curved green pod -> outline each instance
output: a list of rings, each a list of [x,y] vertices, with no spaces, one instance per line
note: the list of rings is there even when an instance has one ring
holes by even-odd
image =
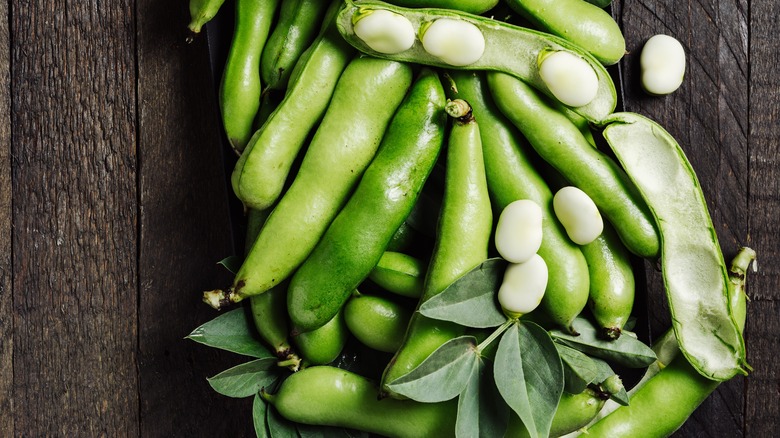
[[[579,394],[572,394],[565,392],[562,395],[552,421],[550,432],[550,437],[559,437],[576,431],[587,425],[599,412],[603,407],[605,403],[605,399],[591,389],[587,388]],[[517,415],[513,413],[510,416],[507,432],[504,438],[521,438],[530,437],[528,430],[522,423]]]
[[[588,267],[579,247],[571,242],[561,224],[557,221],[553,208],[553,194],[545,181],[534,166],[533,150],[521,140],[521,135],[501,113],[491,98],[484,75],[480,73],[464,71],[451,71],[450,75],[457,89],[457,93],[450,93],[453,97],[458,96],[470,102],[475,116],[480,122],[483,148],[488,188],[494,205],[499,211],[517,199],[530,199],[542,207],[543,215],[542,231],[543,237],[538,253],[545,261],[548,267],[548,285],[541,303],[542,310],[559,326],[571,332],[571,324],[585,307],[588,299],[589,282]]]
[[[539,29],[561,37],[581,47],[590,53],[604,65],[612,65],[616,63],[624,56],[626,49],[625,39],[619,26],[609,13],[600,7],[583,0],[506,0],[508,5]]]
[[[352,296],[345,306],[343,312],[347,328],[360,342],[369,347],[376,350],[393,354],[402,344],[407,327],[412,314],[411,310],[395,302],[383,297],[361,294]]]
[[[661,241],[661,267],[674,330],[681,350],[686,357],[702,375],[714,380],[726,380],[745,371],[746,362],[744,341],[729,304],[729,280],[726,266],[699,182],[683,151],[673,137],[654,121],[634,113],[617,113],[605,120],[603,135],[649,207],[659,228]]]
[[[342,351],[349,337],[349,332],[343,312],[338,312],[332,319],[322,326],[314,330],[301,333],[293,333],[292,339],[297,348],[300,357],[306,366],[311,365],[323,365],[334,361]],[[260,296],[266,295],[274,290],[272,290]]]
[[[191,33],[191,35],[187,37],[187,42],[193,41],[196,35],[200,33],[203,26],[214,18],[220,9],[225,0],[189,0],[190,21],[188,25],[188,28]]]
[[[422,295],[424,287],[424,279],[426,270],[425,261],[400,252],[386,251],[381,257],[377,264],[367,277],[380,287],[386,291],[400,295],[414,298],[418,298]]]
[[[278,0],[261,1],[249,0],[236,0],[235,28],[219,88],[219,106],[224,129],[231,146],[238,151],[243,150],[253,133],[253,122],[260,105],[262,88],[259,70],[261,55],[271,27]]]
[[[340,32],[349,43],[362,52],[378,57],[445,68],[498,71],[506,73],[524,81],[551,98],[555,98],[539,75],[538,62],[541,55],[557,51],[568,51],[583,59],[593,68],[598,80],[597,96],[588,104],[574,108],[574,111],[591,121],[598,122],[614,111],[617,101],[615,86],[610,76],[602,64],[586,51],[564,39],[548,34],[516,26],[489,18],[443,9],[414,9],[404,8],[373,1],[362,1],[355,3],[351,2],[340,12],[337,23]],[[479,30],[484,38],[484,53],[477,61],[467,65],[455,67],[430,54],[424,49],[420,40],[420,33],[433,22],[443,18],[458,20],[472,24]],[[355,34],[354,23],[361,18],[377,10],[386,10],[402,16],[409,20],[417,36],[411,48],[395,54],[380,53],[372,49]]]
[[[364,57],[352,61],[341,76],[329,106],[307,150],[295,179],[271,213],[238,272],[231,286],[225,290],[206,291],[203,296],[204,302],[215,308],[221,308],[250,296],[262,293],[289,277],[308,256],[339,212],[374,156],[392,116],[411,85],[413,74],[411,66],[393,61]]]
[[[631,252],[642,257],[653,258],[659,254],[659,235],[653,216],[634,184],[616,162],[608,156],[591,146],[576,126],[568,118],[553,107],[531,87],[514,77],[503,73],[488,72],[487,77],[492,96],[501,111],[523,134],[539,155],[572,184],[585,192],[594,202],[603,216],[614,226],[622,241]]]
[[[286,419],[299,423],[313,425],[345,427],[389,437],[455,437],[456,400],[440,403],[422,403],[409,400],[380,399],[378,389],[375,382],[352,372],[329,366],[316,366],[304,369],[288,377],[275,394],[261,393],[262,397],[276,409]]]
[[[429,69],[424,69],[396,111],[376,155],[347,202],[330,225],[312,252],[292,277],[288,291],[288,311],[294,327],[306,331],[321,326],[336,314],[352,293],[367,277],[380,260],[393,235],[409,214],[438,156],[444,140],[446,121],[444,91],[436,73]]]

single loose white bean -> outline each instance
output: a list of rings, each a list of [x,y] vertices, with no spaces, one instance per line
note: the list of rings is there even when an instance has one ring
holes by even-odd
[[[402,52],[412,47],[414,43],[416,35],[414,28],[411,22],[405,17],[387,10],[377,9],[368,13],[357,21],[354,25],[354,33],[372,49],[378,52],[386,54],[394,54]]]
[[[671,93],[679,88],[683,82],[686,66],[685,52],[680,42],[672,36],[659,34],[652,37],[644,44],[640,57],[641,81],[643,89],[650,94],[657,95],[665,95]]]
[[[453,66],[466,66],[479,60],[483,55],[485,48],[485,40],[480,30],[473,24],[462,20],[442,18],[434,21],[425,29],[421,39],[424,49],[430,54]]]
[[[502,211],[496,226],[495,241],[496,249],[503,258],[512,263],[521,263],[530,259],[538,250],[542,241],[542,224],[543,216],[541,207],[532,200],[517,200],[507,205]]]
[[[596,97],[599,86],[599,81],[596,73],[587,61],[569,51],[557,51],[549,54],[543,54],[539,66],[539,74],[551,92],[561,103],[573,107],[583,106],[589,103]]]
[[[498,292],[498,301],[505,313],[511,317],[518,317],[531,312],[540,304],[546,290],[548,279],[548,270],[546,262],[536,253],[527,262],[516,264],[510,263],[505,270],[504,277]]]
[[[553,205],[555,213],[559,221],[564,227],[568,235],[573,242],[579,245],[586,245],[596,239],[603,232],[603,220],[598,209],[593,201],[587,194],[577,187],[569,186],[561,189],[556,193],[553,199]]]

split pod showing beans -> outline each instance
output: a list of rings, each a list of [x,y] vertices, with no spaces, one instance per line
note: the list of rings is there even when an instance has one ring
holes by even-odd
[[[232,286],[226,290],[204,292],[204,301],[215,308],[220,308],[248,297],[262,293],[289,277],[308,256],[348,199],[350,194],[373,158],[390,120],[406,94],[413,77],[411,66],[399,62],[364,57],[353,59],[341,75],[327,110],[309,146],[293,182],[271,213],[253,246],[235,277]]]
[[[444,91],[436,73],[426,68],[421,73],[408,94],[396,111],[377,153],[348,201],[330,225],[313,251],[293,275],[288,292],[288,311],[295,328],[305,331],[317,328],[332,318],[344,304],[352,293],[368,276],[380,260],[393,235],[409,214],[438,156],[443,143],[446,120]]]
[[[529,84],[541,92],[555,99],[553,88],[540,76],[538,64],[540,58],[559,52],[566,52],[585,65],[595,79],[592,99],[572,109],[591,121],[599,121],[614,111],[617,101],[614,84],[603,65],[580,47],[556,36],[520,27],[483,17],[445,9],[413,9],[397,7],[386,3],[370,1],[356,3],[349,2],[339,15],[338,24],[339,30],[346,40],[360,51],[377,57],[445,68],[456,66],[461,69],[499,71],[513,76]],[[380,35],[372,35],[371,39],[363,39],[358,32],[361,20],[369,19],[378,12],[385,17],[381,21],[391,21]],[[384,50],[380,47],[372,46],[372,41],[409,41],[408,45],[393,45],[394,50]]]
[[[603,135],[648,205],[659,227],[661,243],[661,267],[675,333],[683,354],[702,375],[714,380],[726,380],[739,373],[745,373],[746,362],[744,341],[729,304],[729,281],[726,267],[701,187],[691,166],[677,142],[658,124],[642,116],[631,113],[616,113],[606,121]]]

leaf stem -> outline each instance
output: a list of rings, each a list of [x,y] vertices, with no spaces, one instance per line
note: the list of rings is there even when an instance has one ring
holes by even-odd
[[[508,319],[500,326],[489,336],[477,346],[477,351],[481,353],[488,346],[513,324],[519,321],[517,320],[519,319],[514,318]]]

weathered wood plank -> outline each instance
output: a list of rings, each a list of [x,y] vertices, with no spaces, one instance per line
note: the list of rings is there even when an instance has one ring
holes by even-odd
[[[96,2],[9,1],[13,36],[10,43],[12,93],[13,221],[13,405],[14,436],[109,436],[137,434],[136,319],[136,243],[135,50],[132,2],[118,0],[108,7]]]
[[[195,327],[218,315],[200,300],[203,289],[226,286],[232,278],[216,262],[234,253],[228,210],[227,178],[221,164],[223,152],[214,83],[210,76],[205,37],[190,46],[183,44],[188,14],[185,1],[176,8],[165,2],[142,0],[137,3],[138,31],[140,196],[139,323],[140,433],[144,436],[249,436],[253,433],[251,417],[251,400],[236,400],[220,396],[211,389],[205,378],[246,360],[232,354],[219,352],[183,339]]]
[[[0,51],[0,411],[9,415],[0,415],[0,436],[12,436],[14,428],[13,407],[13,326],[11,244],[13,230],[12,226],[11,181],[11,106],[10,61],[9,55],[10,39],[7,2],[1,2],[0,7],[0,41],[0,47],[7,49]]]
[[[752,2],[750,10],[749,24],[750,36],[750,176],[748,192],[750,217],[749,224],[749,245],[758,252],[759,270],[754,276],[749,292],[750,298],[746,336],[750,347],[748,359],[755,370],[747,380],[745,431],[745,436],[774,436],[780,426],[780,371],[775,360],[780,347],[780,309],[777,304],[780,299],[780,238],[777,227],[780,210],[780,134],[777,127],[780,116],[780,74],[777,69],[780,62],[777,38],[777,24],[780,17],[780,5],[776,2]]]
[[[685,3],[663,0],[659,1],[643,0],[638,2],[620,2],[622,24],[626,34],[628,54],[625,61],[626,83],[626,109],[644,114],[659,122],[680,142],[699,178],[724,255],[728,262],[740,246],[747,244],[748,208],[746,195],[748,184],[748,102],[747,6],[745,0],[701,0]],[[680,40],[686,50],[688,63],[685,79],[681,88],[671,95],[663,97],[649,97],[640,89],[639,56],[643,44],[651,36],[659,33],[671,35]],[[741,436],[743,427],[745,379],[740,377],[720,386],[704,403],[678,433],[680,437],[701,434],[717,436]],[[652,332],[657,335],[669,328],[670,322],[660,272],[650,266],[648,274],[650,292],[649,302]]]

